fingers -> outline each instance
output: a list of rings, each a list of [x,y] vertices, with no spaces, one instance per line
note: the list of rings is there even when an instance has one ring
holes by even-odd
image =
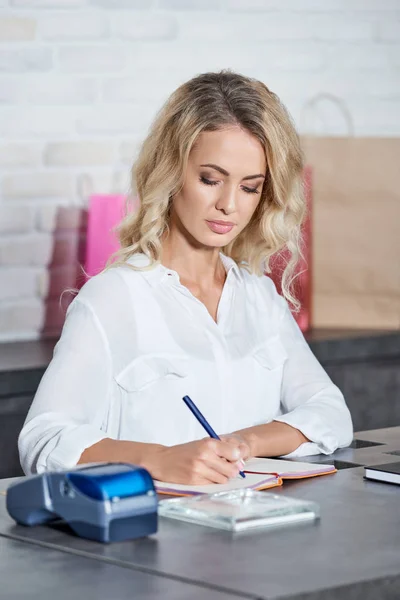
[[[196,458],[194,467],[196,471],[201,472],[201,462],[214,472],[214,480],[217,476],[216,482],[224,483],[230,479],[237,476],[242,466],[237,463],[240,458],[240,453],[237,447],[231,444],[217,440],[205,439],[202,443]]]
[[[159,479],[166,481],[196,485],[209,484],[213,483],[222,484],[237,476],[242,467],[238,462],[240,451],[235,443],[207,438],[201,440],[164,448],[161,454]]]
[[[219,484],[223,484],[227,483],[232,476],[224,474],[210,463],[202,461],[201,466],[193,472],[192,477],[192,483],[195,485],[209,484],[214,483]],[[231,464],[224,461],[226,465]]]
[[[215,446],[215,451],[217,455],[231,462],[235,462],[243,458],[245,455],[244,451],[245,449],[236,438],[224,438],[219,441]]]
[[[228,434],[220,437],[225,441],[230,442],[236,445],[239,449],[241,458],[246,461],[251,455],[250,447],[246,440],[238,434],[234,433],[235,434]]]
[[[236,462],[233,463],[226,460],[226,459],[216,456],[206,461],[205,460],[205,464],[224,477],[226,481],[230,479],[235,478],[239,473],[241,466]]]

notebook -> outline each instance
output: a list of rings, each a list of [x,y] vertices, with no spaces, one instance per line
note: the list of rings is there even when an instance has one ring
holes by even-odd
[[[364,467],[365,473],[365,478],[392,483],[400,484],[400,462],[396,462],[394,463],[389,463],[381,465],[377,465],[368,467]]]
[[[259,458],[252,458],[247,461],[244,469],[246,476],[244,479],[239,476],[230,480],[227,484],[192,485],[174,484],[155,480],[155,486],[158,493],[182,496],[191,495],[206,494],[248,488],[248,489],[259,490],[267,489],[282,485],[284,479],[295,479],[312,477],[334,473],[337,471],[334,465],[321,465],[302,462],[295,462],[275,459]]]
[[[302,462],[264,458],[250,458],[245,465],[245,473],[275,473],[282,479],[291,479],[306,478],[333,473],[337,471],[334,465],[326,464],[317,464]]]

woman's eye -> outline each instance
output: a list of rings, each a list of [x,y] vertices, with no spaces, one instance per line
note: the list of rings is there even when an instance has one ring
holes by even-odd
[[[257,188],[251,188],[244,186],[242,188],[246,193],[259,194],[259,190],[258,192]]]
[[[207,178],[203,176],[200,176],[200,181],[206,185],[215,186],[213,185],[218,185],[219,181],[214,181]],[[242,186],[243,191],[250,194],[258,194],[260,193],[258,189],[245,186]]]
[[[208,179],[203,176],[201,176],[200,179],[201,182],[207,185],[217,185],[218,183],[218,181],[212,181]]]

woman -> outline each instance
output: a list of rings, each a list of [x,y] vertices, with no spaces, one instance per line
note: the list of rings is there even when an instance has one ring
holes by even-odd
[[[222,483],[237,474],[247,456],[301,456],[319,453],[327,454],[352,442],[352,420],[340,391],[334,386],[309,349],[288,308],[288,301],[297,306],[290,290],[291,275],[299,254],[299,229],[305,210],[301,192],[302,160],[298,138],[288,115],[277,97],[258,81],[229,72],[199,75],[176,90],[156,118],[134,167],[133,180],[142,204],[137,214],[126,216],[120,227],[121,252],[116,263],[86,283],[70,306],[60,341],[35,397],[19,439],[21,462],[26,473],[71,467],[79,463],[103,461],[126,461],[145,466],[156,479],[189,484]],[[264,275],[270,257],[286,246],[293,256],[282,277],[283,298],[278,294],[270,278]],[[185,394],[191,397],[218,433],[226,435],[220,440],[208,439],[181,399]]]

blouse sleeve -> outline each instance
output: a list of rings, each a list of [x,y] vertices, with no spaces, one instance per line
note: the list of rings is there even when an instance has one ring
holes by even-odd
[[[106,337],[98,320],[90,305],[77,298],[70,304],[60,340],[56,345],[53,358],[41,381],[19,437],[18,443],[22,468],[26,474],[51,470],[58,470],[76,465],[83,451],[88,447],[107,437],[102,429],[102,424],[108,410],[109,388],[112,378],[111,358]]]
[[[281,402],[283,414],[274,420],[289,424],[300,431],[311,441],[304,444],[286,456],[295,457],[321,453],[330,454],[338,448],[347,446],[352,442],[353,430],[351,416],[341,392],[333,383],[310,349],[291,313],[286,302],[280,297],[283,306],[280,329],[280,336],[288,357],[284,367]]]

